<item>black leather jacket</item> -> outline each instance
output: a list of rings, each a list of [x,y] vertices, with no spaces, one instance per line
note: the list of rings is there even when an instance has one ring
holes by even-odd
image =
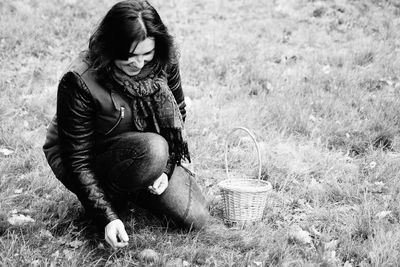
[[[126,96],[111,88],[106,88],[96,80],[94,71],[90,67],[82,58],[78,58],[71,65],[60,81],[58,88],[57,103],[57,113],[48,129],[46,140],[43,148],[48,162],[56,176],[68,189],[75,193],[87,212],[93,216],[95,221],[102,227],[113,220],[118,219],[116,209],[112,206],[110,198],[104,190],[100,181],[96,176],[93,165],[96,152],[96,145],[99,138],[104,138],[132,130],[131,119],[125,117],[132,116]],[[186,114],[184,99],[178,65],[168,67],[168,84],[180,108],[183,118]],[[122,116],[127,119],[122,121]],[[166,166],[166,170],[171,169]]]

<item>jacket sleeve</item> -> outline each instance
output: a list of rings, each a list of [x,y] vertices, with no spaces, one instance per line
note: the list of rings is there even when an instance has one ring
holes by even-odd
[[[72,72],[68,72],[63,76],[58,88],[57,105],[58,130],[61,149],[61,157],[72,182],[76,195],[88,213],[94,217],[93,219],[102,227],[113,220],[119,219],[94,172],[94,128],[93,124],[94,112],[94,106],[91,95],[86,85],[76,73]]]
[[[183,89],[182,89],[180,73],[178,64],[174,64],[170,66],[168,74],[168,85],[172,92],[179,107],[182,117],[182,118],[185,122],[186,116],[186,105],[184,97]]]

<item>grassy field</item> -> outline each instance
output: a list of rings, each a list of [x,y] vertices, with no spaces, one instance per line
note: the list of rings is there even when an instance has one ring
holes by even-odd
[[[254,0],[152,1],[175,38],[180,51],[181,72],[188,105],[187,128],[194,162],[192,167],[212,204],[213,223],[209,228],[198,232],[187,232],[165,228],[154,218],[136,213],[125,219],[130,235],[130,247],[117,251],[110,249],[99,234],[87,224],[77,199],[54,178],[41,150],[47,126],[55,111],[57,82],[65,66],[84,48],[94,27],[115,1],[97,0],[56,0],[50,1],[28,0],[0,1],[0,266],[143,266],[138,253],[147,247],[159,253],[159,266],[400,266],[400,104],[400,2],[396,0],[258,1]],[[224,179],[224,143],[227,133],[235,126],[245,126],[255,133],[262,151],[262,178],[271,182],[273,187],[262,222],[242,229],[225,227],[221,218],[221,201],[216,183]],[[231,169],[244,176],[254,176],[258,167],[249,138],[237,134],[230,155]],[[20,226],[10,224],[9,219],[17,215],[29,216],[32,221]]]

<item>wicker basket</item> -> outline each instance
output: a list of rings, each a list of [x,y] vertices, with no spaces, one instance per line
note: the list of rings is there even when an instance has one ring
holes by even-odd
[[[261,180],[261,157],[259,148],[255,138],[249,130],[243,127],[234,128],[227,136],[225,147],[225,164],[227,179],[218,184],[220,188],[223,202],[223,214],[224,220],[228,223],[235,223],[244,224],[250,222],[256,222],[261,220],[267,202],[268,192],[273,188],[269,182]],[[238,130],[243,130],[250,136],[254,143],[257,151],[259,168],[258,173],[258,179],[230,178],[228,167],[228,160],[227,156],[228,152],[228,143],[230,135]]]

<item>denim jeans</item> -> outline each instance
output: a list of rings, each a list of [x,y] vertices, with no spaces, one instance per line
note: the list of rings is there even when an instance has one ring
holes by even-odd
[[[178,224],[187,227],[201,228],[206,224],[209,218],[209,214],[205,199],[191,172],[185,168],[180,166],[176,166],[170,178],[167,189],[160,195],[151,194],[147,189],[164,171],[169,156],[168,151],[168,145],[165,139],[158,134],[146,132],[129,132],[108,139],[98,146],[102,149],[97,152],[95,173],[103,180],[106,192],[110,195],[114,205],[119,205],[127,200],[131,201],[138,205],[143,207],[158,215],[165,215]]]
[[[128,132],[106,139],[97,145],[95,170],[96,174],[111,191],[120,194],[132,193],[138,190],[145,189],[155,181],[163,172],[168,160],[168,145],[164,138],[157,134],[148,132]]]

